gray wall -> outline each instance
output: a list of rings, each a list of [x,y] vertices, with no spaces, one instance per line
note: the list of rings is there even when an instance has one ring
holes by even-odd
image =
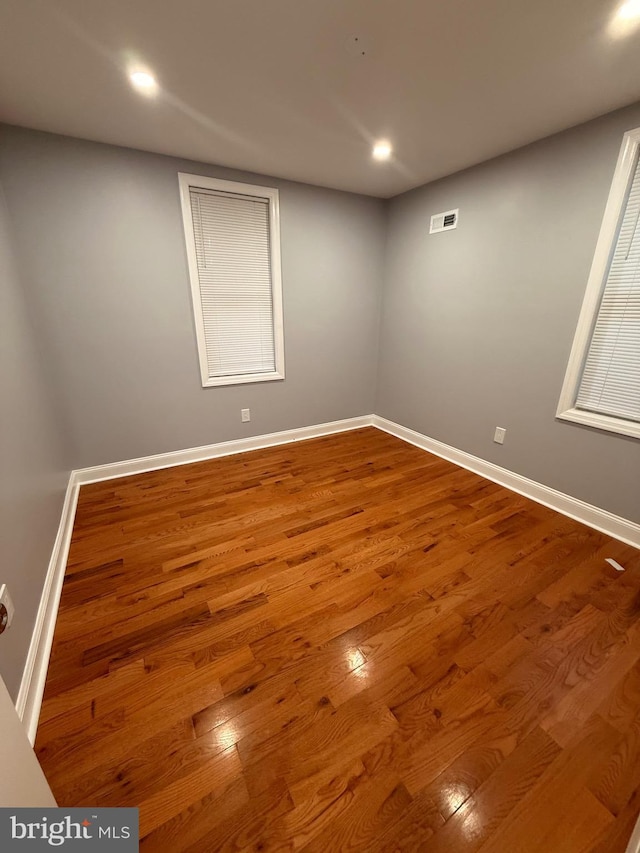
[[[607,196],[624,131],[640,125],[639,104],[395,198],[390,204],[376,413],[427,435],[635,521],[640,521],[640,441],[556,420],[555,413]],[[460,207],[459,228],[429,237],[430,215]],[[491,440],[496,425],[508,428],[503,447]]]
[[[16,249],[26,286],[38,308],[37,318],[74,449],[73,467],[88,466],[371,413],[374,405],[386,205],[383,201],[161,156],[16,128],[4,128],[0,142],[0,172],[16,231]],[[280,188],[285,331],[286,377],[285,381],[202,389],[200,382],[177,181],[178,170],[266,184]],[[240,408],[251,408],[251,424],[240,423]]]
[[[11,249],[9,227],[3,198],[0,192],[0,501],[0,583],[7,582],[16,609],[13,626],[0,637],[0,673],[12,697],[16,698],[26,658],[47,568],[59,521],[68,474],[68,459],[54,405],[46,362],[39,352]]]

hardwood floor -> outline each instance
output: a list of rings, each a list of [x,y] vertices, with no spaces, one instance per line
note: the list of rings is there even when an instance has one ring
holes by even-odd
[[[640,552],[372,428],[82,487],[37,741],[37,753],[60,805],[139,806],[143,851],[299,850],[312,851],[427,851],[431,853],[563,853],[623,851],[640,808]],[[621,574],[604,561],[611,556],[627,569]]]

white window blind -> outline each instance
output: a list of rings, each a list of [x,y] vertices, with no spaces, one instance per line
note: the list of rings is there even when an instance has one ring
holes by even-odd
[[[201,376],[203,387],[284,379],[284,354],[279,232],[279,195],[277,189],[180,173],[179,182]]]
[[[577,394],[576,408],[624,419],[640,422],[640,162],[636,151],[635,168],[620,227],[611,260]]]
[[[275,371],[275,358],[269,236],[268,199],[240,196],[191,187],[190,195],[209,377],[216,377],[271,372]]]
[[[640,127],[624,134],[603,218],[557,409],[557,418],[640,439]]]

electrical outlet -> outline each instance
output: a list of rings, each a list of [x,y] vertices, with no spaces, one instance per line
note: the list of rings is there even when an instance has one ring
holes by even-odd
[[[8,628],[11,624],[14,614],[14,606],[6,585],[5,583],[0,586],[0,633]]]
[[[251,409],[247,408],[245,409],[241,409],[241,420],[243,423],[250,422],[251,419],[250,414],[250,410]]]
[[[506,428],[496,427],[494,435],[494,442],[499,444],[503,444],[505,439],[506,433]]]

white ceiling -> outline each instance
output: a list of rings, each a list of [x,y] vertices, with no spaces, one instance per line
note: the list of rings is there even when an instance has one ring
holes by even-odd
[[[619,0],[115,0],[0,0],[0,121],[255,171],[332,187],[387,197],[640,99],[640,28],[616,38],[609,25]],[[162,89],[156,100],[143,97],[130,88],[125,71],[131,61],[154,70]],[[374,138],[390,138],[395,149],[394,161],[380,165],[369,157]],[[365,48],[364,56],[351,45],[356,35]]]

